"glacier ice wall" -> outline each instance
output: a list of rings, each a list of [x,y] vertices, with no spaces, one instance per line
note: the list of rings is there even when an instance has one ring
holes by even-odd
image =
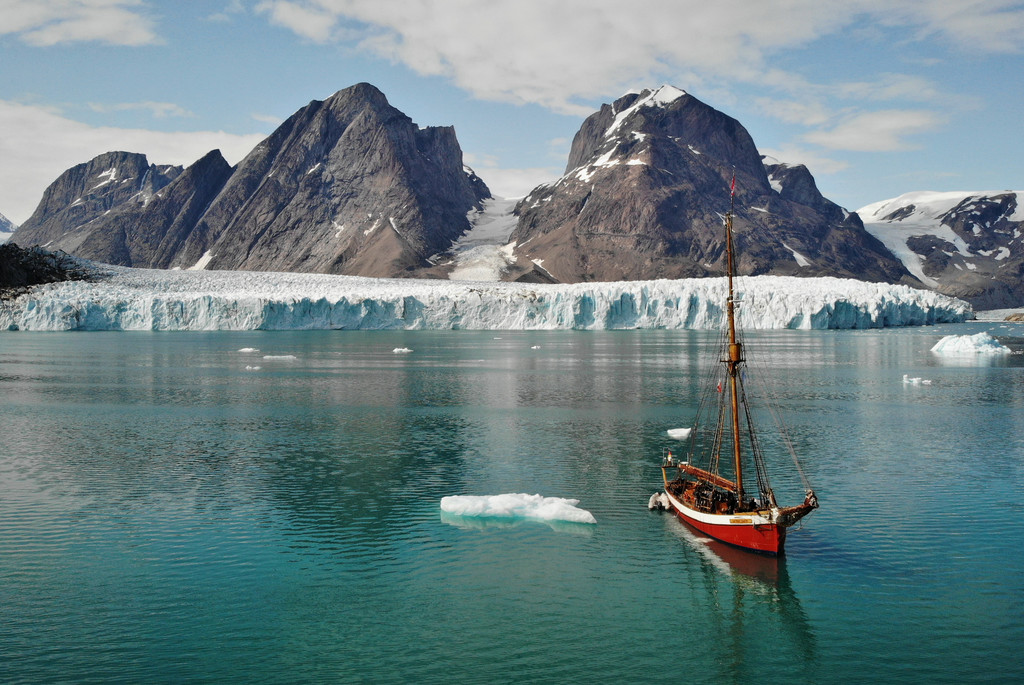
[[[0,330],[156,330],[417,329],[538,330],[549,329],[710,329],[722,326],[726,283],[724,278],[554,285],[361,278],[315,274],[147,270],[107,267],[96,280],[46,284],[0,304]],[[740,323],[748,329],[839,329],[918,325],[962,321],[974,315],[968,303],[929,291],[846,279],[763,276],[737,278]]]

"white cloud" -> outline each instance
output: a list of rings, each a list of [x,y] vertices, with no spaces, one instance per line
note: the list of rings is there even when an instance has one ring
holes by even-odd
[[[256,5],[256,12],[269,15],[271,23],[287,28],[302,37],[315,42],[326,42],[331,36],[336,17],[334,13],[316,6],[316,3],[307,4],[280,0],[269,0]]]
[[[178,117],[189,118],[196,116],[192,112],[172,103],[148,101],[143,102],[106,104],[100,103],[89,103],[89,107],[94,111],[102,113],[107,113],[121,111],[149,111],[154,118]]]
[[[261,123],[273,125],[275,128],[284,122],[285,120],[278,116],[259,113],[251,113],[250,116],[253,120]]]
[[[543,183],[550,183],[561,176],[561,169],[550,167],[520,168],[502,168],[498,166],[497,160],[489,156],[482,157],[468,152],[464,154],[464,163],[473,169],[476,174],[486,183],[494,196],[502,198],[517,198],[525,196],[536,187]]]
[[[880,152],[913,149],[914,146],[906,141],[907,136],[929,132],[946,122],[938,113],[922,110],[883,110],[859,113],[846,118],[829,130],[812,131],[802,137],[806,141],[829,149],[866,152]]]
[[[844,82],[836,84],[832,89],[837,97],[875,101],[900,100],[923,102],[937,102],[946,97],[931,80],[919,76],[894,73],[882,73],[874,81],[856,82]]]
[[[0,35],[17,34],[25,43],[42,47],[75,42],[100,42],[116,45],[137,46],[161,42],[154,30],[152,20],[145,15],[142,0],[0,0]]]
[[[152,163],[190,165],[212,149],[219,149],[229,163],[236,163],[264,138],[262,134],[238,135],[215,131],[181,132],[161,132],[142,129],[121,129],[109,127],[95,127],[69,119],[51,109],[0,100],[0,130],[16,131],[17,135],[0,136],[0,157],[4,162],[0,167],[0,210],[18,225],[30,216],[47,186],[67,169],[108,151],[121,150],[145,153]]]
[[[847,162],[824,156],[819,152],[795,145],[786,145],[779,147],[767,147],[759,148],[760,153],[774,158],[780,162],[792,165],[803,164],[816,177],[820,174],[833,174],[845,170],[850,166]]]
[[[879,12],[877,18],[882,25],[915,27],[918,40],[940,35],[960,48],[970,52],[983,53],[1021,53],[1024,49],[1021,38],[1024,33],[1024,8],[1021,3],[1010,0],[930,0],[926,2],[915,2],[911,0],[903,0],[892,4],[889,12]]]
[[[246,10],[241,0],[231,0],[222,11],[211,14],[206,17],[206,21],[217,22],[231,22],[235,15],[243,14]]]
[[[975,50],[1019,50],[1024,8],[998,0],[976,0],[965,7],[962,0],[848,0],[842,3],[799,0],[776,3],[759,0],[635,0],[626,4],[620,0],[529,0],[480,2],[476,0],[424,0],[414,3],[395,3],[376,0],[272,0],[258,6],[276,23],[307,39],[322,42],[352,33],[344,28],[355,25],[363,29],[357,47],[406,66],[420,74],[444,77],[481,99],[517,103],[535,103],[564,114],[585,115],[592,110],[581,101],[626,90],[637,83],[681,82],[691,90],[696,80],[711,83],[724,80],[781,88],[796,88],[802,80],[788,72],[765,66],[775,52],[800,47],[843,30],[851,30],[866,22],[902,29],[908,36],[934,37]],[[924,81],[895,77],[882,89],[859,89],[851,83],[851,93],[880,97],[883,91],[932,95]]]
[[[820,126],[829,122],[834,116],[833,111],[823,103],[812,99],[804,100],[786,100],[764,97],[755,99],[760,113],[786,123],[814,126]]]
[[[277,0],[259,5],[275,24],[286,26],[304,38],[321,41],[329,40],[336,25],[341,29],[354,23],[364,28],[358,47],[406,66],[421,74],[448,77],[458,86],[483,99],[519,103],[536,103],[558,112],[579,115],[592,111],[579,100],[623,91],[636,84],[658,82],[687,68],[753,79],[760,73],[764,49],[785,33],[799,40],[810,40],[822,30],[821,24],[833,24],[833,13],[815,11],[817,0],[792,0],[797,10],[784,17],[762,2],[741,2],[740,13],[732,5],[690,0],[635,0],[631,3],[607,0],[522,0],[518,2],[478,2],[474,0],[447,0],[443,2],[389,3],[376,0]]]

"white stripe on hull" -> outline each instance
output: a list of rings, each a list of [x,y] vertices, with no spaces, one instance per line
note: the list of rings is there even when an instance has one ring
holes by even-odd
[[[769,516],[767,517],[758,512],[749,512],[729,514],[713,514],[701,512],[687,507],[666,490],[666,495],[675,509],[687,517],[705,524],[712,525],[729,526],[772,525],[775,519],[776,511],[767,509]]]

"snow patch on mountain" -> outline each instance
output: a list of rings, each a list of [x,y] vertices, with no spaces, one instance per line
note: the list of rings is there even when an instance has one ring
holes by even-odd
[[[624,121],[635,112],[644,107],[664,107],[686,95],[685,91],[669,85],[664,85],[650,92],[646,96],[637,98],[630,106],[616,114],[615,118],[605,133],[606,138],[612,137],[618,130]]]
[[[960,215],[971,212],[975,207],[994,197],[1016,194],[1017,203],[1005,218],[1011,222],[1024,220],[1024,211],[1019,200],[1024,193],[1011,191],[949,192],[918,191],[904,194],[899,197],[870,204],[857,210],[864,223],[866,230],[881,241],[905,266],[916,277],[931,288],[941,285],[937,279],[924,275],[922,257],[909,246],[911,238],[931,236],[951,245],[956,253],[966,260],[980,255],[987,257],[992,254],[973,253],[965,240],[945,222],[951,220],[954,212]],[[990,219],[984,226],[974,224],[971,231],[973,235],[979,235],[993,223]],[[1008,250],[1000,249],[998,259],[1004,259],[1010,255]],[[975,264],[965,261],[965,267],[972,270],[976,268]]]
[[[727,282],[722,278],[544,285],[505,282],[483,283],[402,279],[383,279],[315,274],[226,271],[170,271],[106,267],[93,281],[72,281],[39,286],[16,298],[0,302],[0,330],[142,330],[435,329],[518,330],[663,328],[668,329],[716,329],[722,325]],[[839,279],[762,276],[738,278],[739,320],[746,328],[775,329],[874,328],[964,321],[974,315],[970,306],[961,300],[903,286]]]

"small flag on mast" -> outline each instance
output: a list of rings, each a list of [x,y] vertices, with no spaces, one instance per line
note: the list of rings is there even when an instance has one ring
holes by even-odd
[[[735,197],[735,187],[736,183],[735,170],[732,177],[731,186],[731,197]]]

